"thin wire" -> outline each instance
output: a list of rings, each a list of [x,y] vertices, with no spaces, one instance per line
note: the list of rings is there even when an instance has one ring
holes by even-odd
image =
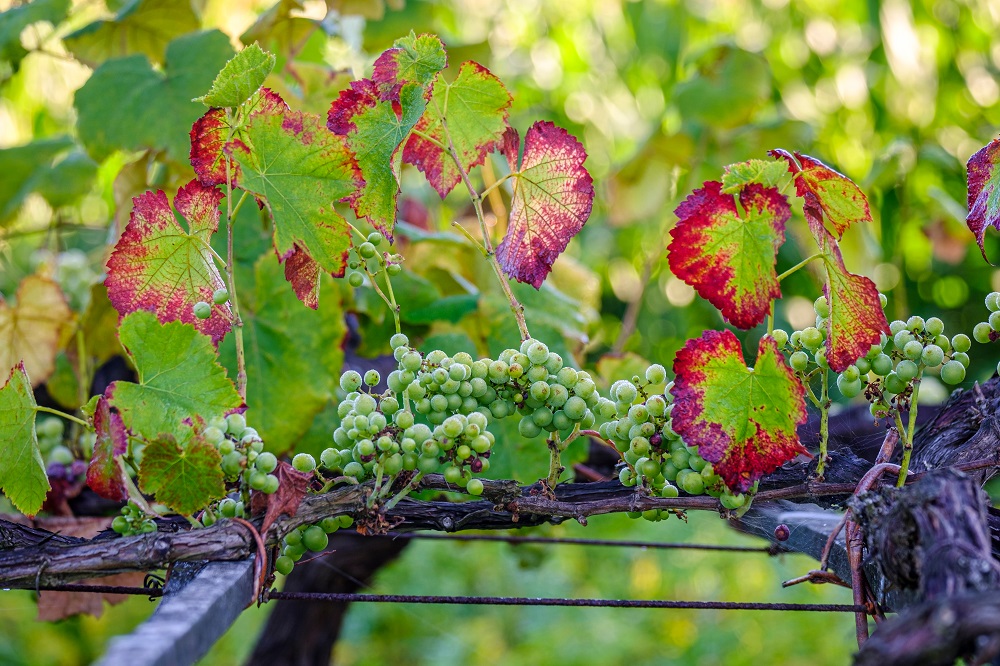
[[[851,604],[810,604],[743,602],[662,600],[584,599],[506,597],[370,594],[346,593],[304,593],[271,591],[268,599],[295,601],[351,602],[474,605],[587,607],[687,609],[714,610],[791,611],[832,612],[846,612],[855,613],[868,611],[864,606]]]
[[[163,588],[126,586],[92,585],[82,584],[63,584],[59,585],[43,585],[38,588],[38,592],[53,591],[95,593],[108,594],[139,595],[151,597],[160,597],[164,595]]]
[[[654,542],[576,538],[532,537],[505,535],[484,535],[480,534],[466,535],[446,535],[415,533],[388,533],[387,537],[397,539],[417,539],[455,541],[480,541],[514,543],[596,546],[603,547],[627,547],[651,549],[684,549],[714,551],[756,553],[774,555],[787,552],[792,552],[776,544],[768,547],[706,544],[675,542]]]

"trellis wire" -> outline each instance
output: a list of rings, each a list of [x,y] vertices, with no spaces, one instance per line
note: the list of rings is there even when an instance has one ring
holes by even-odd
[[[560,537],[532,537],[508,535],[486,535],[478,534],[448,535],[413,533],[388,533],[386,538],[416,539],[450,541],[475,541],[500,542],[518,544],[532,544],[574,545],[604,547],[627,547],[649,549],[684,549],[729,552],[756,553],[772,555],[792,552],[776,544],[764,547],[754,546],[724,545],[677,542],[654,542],[619,540],[608,540]]]

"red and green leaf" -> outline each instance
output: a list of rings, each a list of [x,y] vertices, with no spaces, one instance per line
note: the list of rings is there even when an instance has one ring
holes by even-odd
[[[140,486],[143,492],[155,495],[156,499],[182,515],[191,515],[203,508],[210,502],[225,495],[224,475],[221,469],[221,456],[217,448],[191,426],[183,426],[179,439],[168,433],[160,434],[145,446],[140,473]]]
[[[671,271],[715,306],[730,323],[740,328],[748,329],[762,322],[769,312],[771,301],[782,296],[775,269],[778,249],[784,241],[786,224],[791,214],[787,199],[775,188],[767,188],[757,183],[746,184],[737,197],[721,193],[722,183],[709,181],[686,198],[675,211],[679,221],[672,231],[668,258]]]
[[[461,180],[460,170],[445,147],[452,143],[465,173],[481,164],[502,139],[507,126],[508,111],[512,98],[500,80],[478,63],[469,61],[463,64],[455,81],[448,83],[439,77],[435,82],[427,109],[415,129],[421,134],[413,133],[404,147],[403,160],[415,166],[423,172],[434,189],[444,198]]]
[[[123,471],[116,457],[127,452],[127,432],[120,416],[116,411],[112,411],[107,400],[102,395],[98,401],[93,417],[96,439],[86,477],[88,486],[100,496],[113,501],[124,501],[128,497],[123,475]]]
[[[194,180],[179,189],[174,201],[177,211],[187,222],[188,230],[183,229],[177,221],[164,192],[147,192],[135,199],[129,222],[107,263],[108,276],[105,282],[110,300],[121,316],[140,310],[154,311],[161,322],[178,321],[193,324],[197,330],[211,337],[215,345],[231,330],[233,315],[230,304],[213,304],[210,318],[200,319],[194,315],[193,306],[200,301],[212,303],[212,293],[226,285],[214,262],[210,242],[219,225],[219,203],[224,195],[215,187],[206,187]]]
[[[496,251],[496,255],[505,273],[515,279],[539,288],[550,271],[554,262],[587,221],[591,212],[594,196],[593,180],[584,165],[587,156],[582,144],[566,131],[549,122],[540,121],[531,126],[525,136],[524,151],[519,169],[517,163],[519,141],[515,130],[508,128],[500,144],[515,179],[507,232]]]
[[[318,115],[286,110],[283,114],[261,113],[251,118],[245,128],[245,140],[232,141],[227,148],[240,167],[237,185],[263,199],[274,221],[273,245],[282,263],[292,259],[293,272],[286,267],[286,275],[301,300],[312,308],[318,301],[318,272],[322,270],[335,276],[344,275],[351,242],[349,224],[334,208],[334,202],[352,199],[363,182],[355,159],[345,140],[327,131]]]
[[[873,344],[879,343],[883,333],[889,334],[889,325],[882,308],[877,287],[869,278],[848,272],[836,239],[822,224],[821,210],[813,195],[806,193],[804,212],[821,252],[827,279],[823,289],[831,311],[826,324],[826,339],[827,359],[831,369],[839,373],[867,353]]]
[[[737,194],[747,185],[758,182],[766,188],[778,186],[788,170],[786,165],[783,161],[752,159],[747,161],[726,166],[722,179],[722,193],[727,194]]]
[[[1000,139],[995,139],[986,146],[974,154],[967,163],[968,195],[967,202],[969,211],[967,218],[968,227],[975,235],[984,259],[988,261],[984,247],[984,238],[986,226],[992,226],[1000,231],[1000,170],[996,167],[1000,161]]]
[[[861,190],[852,180],[816,159],[798,152],[791,153],[781,149],[776,149],[769,152],[773,157],[783,159],[787,162],[789,172],[795,176],[795,183],[798,196],[803,197],[811,193],[835,231],[837,238],[842,238],[845,231],[854,223],[872,221],[868,199]]]
[[[36,405],[30,382],[23,362],[19,362],[10,372],[0,391],[0,489],[19,511],[27,515],[33,515],[41,509],[50,487],[39,448],[35,428]]]
[[[416,35],[412,30],[409,35],[395,41],[393,47],[382,53],[374,62],[372,80],[391,97],[390,91],[406,81],[425,87],[431,83],[440,71],[447,67],[447,57],[443,44],[437,36],[429,34]]]
[[[804,389],[770,337],[761,338],[754,368],[747,368],[739,341],[731,331],[707,331],[699,338],[689,340],[676,355],[673,368],[676,376],[671,392],[675,399],[671,425],[688,446],[697,446],[700,455],[710,462],[729,488],[741,492],[750,488],[754,482],[801,454],[809,454],[797,438],[796,427],[806,421]]]

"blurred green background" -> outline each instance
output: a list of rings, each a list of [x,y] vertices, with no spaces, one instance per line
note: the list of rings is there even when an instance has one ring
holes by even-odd
[[[716,310],[668,272],[664,258],[675,205],[701,181],[720,177],[722,167],[782,147],[815,155],[857,181],[870,198],[875,224],[853,229],[842,242],[849,270],[870,276],[889,298],[889,318],[939,314],[953,334],[984,320],[983,296],[1000,286],[1000,273],[982,260],[965,225],[965,161],[996,134],[1000,121],[998,2],[783,0],[598,1],[478,0],[382,2],[366,0],[134,2],[82,0],[60,14],[60,1],[37,0],[34,19],[23,22],[28,6],[1,0],[0,68],[0,292],[9,296],[22,276],[50,262],[75,305],[82,307],[101,272],[107,244],[127,218],[130,197],[148,187],[173,188],[192,177],[181,150],[187,137],[172,135],[152,151],[129,145],[103,152],[81,134],[86,114],[74,107],[74,95],[102,60],[144,52],[162,72],[167,42],[198,27],[222,29],[235,47],[257,38],[280,59],[269,82],[292,106],[323,114],[348,80],[368,74],[373,57],[409,30],[438,33],[448,48],[451,68],[473,58],[497,73],[515,96],[510,123],[523,132],[536,119],[552,119],[581,138],[598,194],[591,220],[556,265],[549,290],[533,297],[540,330],[562,334],[566,350],[583,368],[613,365],[607,354],[627,351],[667,365],[686,339],[723,324]],[[844,615],[380,606],[354,607],[335,657],[343,664],[569,663],[840,664],[853,652],[853,619]],[[847,602],[850,594],[841,589],[780,589],[780,581],[812,568],[806,558],[577,548],[541,549],[488,544],[416,543],[374,583],[377,592]],[[16,664],[78,664],[94,659],[109,636],[130,631],[154,606],[142,598],[108,610],[103,617],[37,624],[31,594],[7,591],[0,596],[0,662]],[[614,516],[545,530],[546,535],[748,543],[710,514],[656,524]],[[450,295],[463,277],[489,291],[487,269],[454,269],[456,252],[414,244],[407,256],[414,294]],[[784,282],[776,323],[790,330],[810,324],[821,281],[807,269]],[[460,196],[440,203],[417,172],[406,170],[407,220],[426,214],[430,228],[444,229],[465,210]],[[425,342],[484,348],[497,340],[474,332],[487,312],[487,303],[460,322],[409,323]],[[385,353],[385,316],[373,298],[345,292],[340,296],[360,315],[363,354]],[[204,663],[235,664],[247,651],[267,609],[249,609]],[[780,271],[812,253],[804,225],[797,225],[778,258]],[[977,344],[966,385],[992,376],[999,353]],[[302,441],[306,450],[329,438],[330,416],[319,415]],[[134,38],[136,15],[152,17],[160,38]],[[542,316],[562,295],[574,316],[551,322]],[[156,126],[161,108],[139,105],[132,114]],[[920,398],[941,401],[946,391],[926,379]],[[1000,258],[1000,244],[991,231],[985,245],[990,258]],[[760,330],[741,335],[750,347]]]

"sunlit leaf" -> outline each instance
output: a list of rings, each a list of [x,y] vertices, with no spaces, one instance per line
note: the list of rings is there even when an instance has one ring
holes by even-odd
[[[38,445],[35,429],[35,401],[30,382],[22,362],[10,371],[5,383],[0,389],[0,488],[17,509],[27,515],[34,515],[41,508],[50,487]]]
[[[787,165],[782,161],[754,159],[726,166],[722,179],[722,194],[738,194],[743,187],[752,183],[758,183],[767,188],[777,186],[787,172]]]
[[[212,293],[226,285],[213,259],[210,241],[219,224],[219,203],[224,194],[216,187],[205,187],[196,181],[192,181],[179,190],[174,202],[178,213],[188,223],[187,231],[179,225],[163,191],[148,192],[136,198],[130,220],[107,263],[108,276],[105,281],[109,298],[121,317],[137,310],[154,311],[161,322],[179,321],[191,324],[199,331],[210,336],[216,345],[231,328],[234,317],[229,302],[220,305],[212,303]],[[200,300],[212,304],[211,317],[200,319],[194,315],[193,306]]]
[[[0,13],[0,63],[9,63],[14,72],[18,71],[21,62],[28,52],[21,43],[21,33],[30,25],[43,21],[57,25],[65,19],[70,7],[70,0],[35,0],[31,2],[12,7]]]
[[[130,431],[150,440],[162,433],[176,432],[182,422],[198,417],[205,421],[222,416],[243,404],[239,395],[217,359],[217,354],[210,338],[196,331],[192,326],[178,322],[160,323],[152,312],[138,311],[128,315],[122,320],[119,333],[121,342],[136,368],[139,379],[138,383],[117,380],[108,388],[106,395],[111,406],[117,408]]]
[[[507,234],[497,248],[496,255],[503,269],[510,277],[539,288],[551,269],[553,263],[589,218],[594,198],[593,180],[584,166],[586,153],[582,145],[569,133],[549,122],[538,121],[526,132],[520,168],[517,167],[518,144],[516,130],[507,129],[501,148],[515,177]]]
[[[188,0],[127,0],[113,19],[96,21],[65,37],[64,42],[77,59],[92,67],[110,59],[142,53],[155,63],[161,63],[168,43],[175,38],[200,29],[200,20]]]
[[[274,67],[276,59],[274,55],[266,52],[255,43],[242,50],[227,63],[217,76],[208,93],[194,100],[199,101],[210,107],[223,107],[234,108],[239,106],[250,98],[261,86]]]
[[[966,220],[969,228],[975,235],[984,259],[987,259],[984,247],[985,228],[990,225],[1000,231],[1000,170],[996,167],[1000,161],[1000,139],[995,139],[986,146],[974,154],[969,160],[967,166],[968,194],[967,202],[969,211]]]
[[[93,417],[96,439],[93,449],[93,455],[87,470],[87,485],[100,496],[113,501],[123,501],[128,498],[122,469],[116,457],[127,452],[127,432],[119,414],[111,410],[107,400],[101,395]]]
[[[781,149],[771,150],[770,154],[787,162],[789,172],[794,175],[797,194],[802,197],[811,193],[834,229],[838,238],[842,238],[845,231],[854,223],[872,221],[869,204],[866,196],[854,182],[816,159],[797,152],[793,154]]]
[[[56,137],[33,141],[29,144],[0,150],[0,173],[5,174],[0,180],[0,223],[6,222],[16,214],[27,196],[36,191],[54,207],[71,203],[91,190],[97,169],[96,164],[68,137]]]
[[[180,427],[177,437],[165,433],[155,438],[145,447],[140,472],[140,487],[143,492],[155,495],[156,499],[182,515],[191,515],[212,501],[225,495],[224,475],[221,469],[221,456],[217,448],[191,426]]]
[[[403,159],[421,170],[443,199],[460,181],[460,172],[448,152],[441,147],[453,144],[463,168],[466,172],[481,164],[502,138],[507,125],[508,110],[512,99],[501,81],[480,64],[471,61],[463,64],[455,81],[449,84],[439,77],[435,82],[427,109],[415,129],[435,141],[415,133],[411,135],[404,148]]]
[[[709,181],[686,198],[675,211],[679,222],[670,232],[669,263],[672,272],[720,310],[723,316],[735,326],[746,329],[761,323],[769,312],[772,299],[780,297],[781,292],[775,269],[778,249],[784,241],[784,230],[791,213],[787,200],[777,189],[764,187],[756,183],[745,186],[737,197],[721,193],[721,182]]]
[[[23,364],[34,386],[41,384],[52,374],[64,329],[72,320],[73,314],[59,285],[52,279],[38,275],[31,275],[22,280],[16,293],[16,304],[6,303],[0,295],[0,373],[7,372],[19,363]]]
[[[429,34],[416,35],[412,30],[409,35],[396,40],[391,48],[382,53],[374,62],[372,78],[378,86],[386,92],[384,96],[389,97],[389,90],[400,85],[404,82],[411,82],[425,88],[433,81],[437,74],[447,66],[447,57],[442,43],[437,36]]]
[[[806,451],[797,438],[796,427],[806,421],[804,389],[769,336],[761,339],[754,368],[747,368],[739,341],[731,331],[705,331],[700,338],[689,340],[676,356],[673,367],[676,377],[671,392],[675,398],[671,425],[688,446],[697,446],[700,455],[713,464],[715,470],[731,489],[742,492],[750,488],[755,481]]]

